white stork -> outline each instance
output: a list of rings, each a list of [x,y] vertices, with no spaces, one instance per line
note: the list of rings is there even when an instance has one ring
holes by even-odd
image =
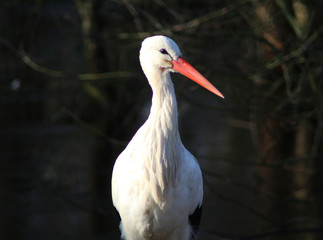
[[[125,149],[116,160],[113,171],[112,180],[112,195],[113,203],[121,218],[120,227],[123,239],[130,240],[183,240],[194,239],[200,222],[203,193],[203,183],[201,171],[198,162],[194,157],[184,146],[181,140],[178,128],[178,113],[174,87],[170,76],[170,72],[179,72],[193,80],[212,92],[223,98],[222,94],[208,81],[181,57],[181,53],[176,43],[172,40],[164,36],[153,36],[143,40],[140,52],[140,63],[153,91],[152,104],[149,117],[133,137]]]

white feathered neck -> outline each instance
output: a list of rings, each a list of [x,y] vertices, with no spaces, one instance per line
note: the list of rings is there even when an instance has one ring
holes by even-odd
[[[144,41],[140,53],[140,60],[142,68],[148,80],[153,92],[152,100],[152,104],[149,117],[143,126],[144,136],[145,152],[150,155],[145,157],[144,162],[149,180],[153,197],[156,201],[161,203],[167,200],[167,194],[166,189],[171,189],[170,186],[176,184],[176,179],[181,157],[184,147],[181,141],[178,129],[178,114],[177,105],[174,87],[170,75],[172,71],[170,62],[173,58],[177,59],[181,54],[176,44],[170,38],[156,38],[152,38]],[[170,54],[165,56],[159,53],[160,49],[166,49]]]
[[[180,164],[180,154],[183,146],[180,137],[178,129],[178,118],[176,98],[173,83],[168,72],[161,81],[166,81],[162,84],[160,84],[158,88],[153,89],[152,104],[149,117],[144,125],[145,133],[145,147],[146,152],[150,156],[146,156],[144,165],[147,166],[148,175],[153,197],[156,202],[163,203],[167,198],[167,194],[166,189],[172,189],[169,187],[176,184],[177,171]]]

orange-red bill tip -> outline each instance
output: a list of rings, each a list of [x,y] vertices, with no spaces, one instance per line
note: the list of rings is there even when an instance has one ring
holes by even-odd
[[[172,68],[176,71],[180,73],[189,78],[208,90],[222,98],[224,98],[224,97],[220,91],[216,88],[203,76],[194,68],[186,61],[182,58],[181,57],[177,60],[173,60],[172,62],[173,66]]]

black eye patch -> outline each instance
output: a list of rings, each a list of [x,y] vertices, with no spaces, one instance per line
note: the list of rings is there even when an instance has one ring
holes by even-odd
[[[168,54],[168,51],[167,53],[166,49],[160,49],[159,51],[163,54]]]

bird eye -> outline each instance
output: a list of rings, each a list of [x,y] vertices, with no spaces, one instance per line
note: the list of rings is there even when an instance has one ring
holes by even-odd
[[[167,53],[166,49],[160,49],[159,51],[163,54],[168,54],[168,51]]]

